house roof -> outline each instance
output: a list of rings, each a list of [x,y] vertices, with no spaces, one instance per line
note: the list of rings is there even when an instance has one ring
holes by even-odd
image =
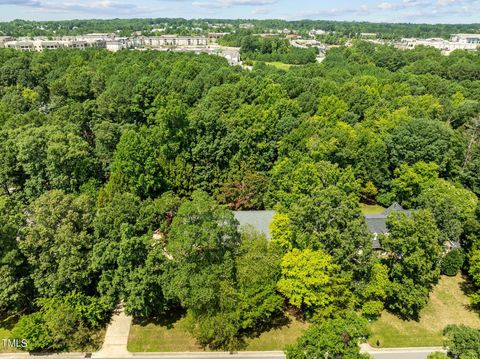
[[[393,204],[386,209],[383,213],[383,214],[387,215],[392,212],[400,211],[404,211],[404,209],[399,203],[395,202]]]
[[[392,205],[387,208],[384,212],[380,214],[370,215],[365,216],[367,227],[369,233],[374,234],[374,238],[372,242],[373,249],[382,249],[381,244],[378,238],[377,234],[387,234],[389,231],[386,222],[387,217],[390,213],[394,212],[405,211],[401,205],[396,202],[395,201]]]
[[[275,212],[272,210],[267,210],[263,211],[262,210],[258,211],[233,211],[234,215],[242,227],[246,225],[250,225],[254,227],[258,232],[265,234],[267,238],[271,239],[270,231],[269,227],[272,220]]]
[[[274,215],[275,211],[271,210],[255,210],[251,211],[235,211],[233,212],[241,227],[248,225],[252,226],[260,233],[265,234],[267,238],[271,238],[269,227]],[[388,214],[398,211],[404,211],[403,207],[399,204],[395,202],[390,206],[381,214],[369,215],[365,216],[368,232],[374,235],[372,243],[374,249],[381,249],[381,245],[379,240],[377,234],[387,234],[388,232],[386,221]]]
[[[384,215],[368,215],[370,216],[366,216],[366,221],[368,232],[371,233],[383,234],[388,233],[388,229],[386,223],[386,216]]]

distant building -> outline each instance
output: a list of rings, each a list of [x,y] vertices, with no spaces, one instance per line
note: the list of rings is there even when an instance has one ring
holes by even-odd
[[[38,38],[36,38],[32,40],[21,40],[9,41],[4,43],[4,47],[24,51],[36,51],[53,50],[65,48],[71,48],[84,49],[90,47],[106,48],[106,42],[101,40],[93,40],[87,41],[84,39],[80,39],[72,38],[57,40],[49,40]]]
[[[208,38],[209,42],[215,42],[219,39],[229,34],[228,32],[212,32],[208,33]]]
[[[239,25],[239,28],[242,29],[251,29],[255,27],[253,24],[249,23],[243,23]]]
[[[468,44],[476,44],[480,45],[480,34],[453,34],[450,39],[451,42],[465,43]]]
[[[5,43],[13,40],[13,38],[9,36],[0,36],[0,48],[1,48],[5,47]]]
[[[430,38],[426,39],[410,38],[402,38],[395,46],[401,49],[412,49],[418,46],[429,46],[441,50],[443,54],[448,54],[455,50],[469,50],[473,51],[478,49],[480,46],[480,35],[476,34],[456,34],[451,37],[450,41],[440,38]]]
[[[203,36],[189,36],[167,35],[161,35],[163,36],[145,37],[140,38],[140,41],[144,47],[149,48],[175,47],[179,46],[183,47],[208,46],[208,41],[207,37]]]
[[[365,33],[360,33],[360,37],[363,38],[375,38],[379,35],[376,33],[367,33],[363,32]]]
[[[125,48],[125,44],[119,41],[107,41],[106,44],[106,49],[113,52],[116,52],[120,50]]]

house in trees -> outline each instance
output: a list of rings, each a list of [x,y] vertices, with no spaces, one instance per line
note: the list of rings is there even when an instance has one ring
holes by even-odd
[[[403,207],[399,204],[395,202],[382,213],[380,214],[365,215],[366,222],[368,231],[373,236],[372,241],[372,246],[374,250],[382,250],[382,247],[379,238],[381,234],[388,234],[388,230],[386,222],[387,217],[390,213],[395,212],[400,212],[405,211]]]
[[[241,227],[246,226],[252,226],[260,233],[264,234],[267,238],[271,239],[270,230],[270,224],[273,218],[275,211],[271,210],[267,210],[265,211],[234,211],[234,215]],[[384,213],[373,215],[366,215],[365,217],[368,231],[372,236],[372,246],[374,250],[382,251],[382,247],[379,239],[381,234],[388,234],[388,230],[386,222],[387,217],[391,212],[400,211],[405,211],[401,205],[397,203],[394,203],[383,212]]]

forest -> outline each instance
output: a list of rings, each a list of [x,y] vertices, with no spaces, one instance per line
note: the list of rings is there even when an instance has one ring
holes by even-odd
[[[449,38],[452,33],[477,33],[480,29],[480,24],[421,24],[399,23],[380,23],[349,21],[307,20],[290,21],[269,19],[264,20],[202,19],[164,18],[148,18],[146,19],[117,19],[103,20],[99,19],[54,21],[40,21],[16,20],[9,22],[0,22],[0,35],[11,36],[54,36],[75,35],[98,32],[109,33],[116,33],[121,36],[130,36],[135,32],[141,32],[145,35],[150,34],[152,30],[164,29],[164,33],[170,34],[189,35],[193,33],[204,34],[210,31],[233,32],[247,34],[261,33],[275,30],[294,29],[304,36],[312,29],[321,29],[328,32],[334,33],[333,38],[341,37],[346,38],[356,37],[361,33],[377,33],[380,38],[389,39],[399,39],[403,37],[414,37],[427,38],[436,37]],[[251,24],[253,29],[241,29],[240,25],[246,23]]]
[[[249,72],[214,55],[148,51],[64,50],[29,53],[0,48],[0,278],[0,318],[15,317],[14,338],[29,338],[29,351],[67,351],[96,347],[96,333],[107,323],[116,304],[123,299],[128,313],[140,318],[157,318],[176,311],[186,316],[191,334],[207,349],[241,350],[246,338],[260,334],[287,310],[313,325],[287,352],[288,358],[310,358],[330,350],[345,358],[363,358],[356,343],[368,335],[367,320],[374,320],[384,308],[404,319],[417,319],[441,273],[454,276],[461,269],[472,283],[472,306],[480,304],[480,52],[454,51],[449,57],[432,48],[418,47],[408,52],[356,40],[352,46],[331,49],[323,62],[280,70],[259,62]],[[382,239],[387,256],[375,255],[360,204],[388,205],[399,202],[409,212],[393,213],[386,220],[390,234]],[[275,209],[271,240],[249,228],[239,228],[231,210]],[[445,242],[461,242],[461,249],[446,251]]]

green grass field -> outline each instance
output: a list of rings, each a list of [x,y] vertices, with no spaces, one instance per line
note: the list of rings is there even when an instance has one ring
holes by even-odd
[[[380,214],[384,212],[385,208],[379,205],[369,205],[361,203],[360,205],[363,214],[366,215]]]
[[[277,68],[278,69],[284,70],[286,71],[295,66],[300,66],[298,65],[289,64],[281,62],[280,62],[276,61],[278,62],[265,62],[266,65],[272,66]],[[253,64],[255,64],[259,62],[260,61],[253,61]]]
[[[279,328],[271,329],[270,331],[262,333],[258,338],[247,339],[247,345],[245,350],[252,351],[260,351],[283,350],[287,345],[294,344],[297,338],[302,335],[305,330],[309,327],[308,323],[299,321],[294,318],[289,316],[289,323]]]
[[[176,321],[162,324],[156,323],[134,323],[131,328],[129,337],[128,350],[131,352],[172,352],[187,351],[191,352],[200,351],[205,351],[196,342],[186,329],[184,317]],[[288,323],[282,326],[263,333],[259,336],[255,338],[247,338],[245,350],[253,351],[282,350],[289,344],[293,344],[298,336],[308,327],[308,324],[298,321],[291,317],[288,317]]]
[[[369,340],[370,346],[377,347],[377,339],[381,347],[433,346],[442,346],[443,342],[442,332],[444,327],[449,324],[462,324],[473,327],[480,328],[480,317],[478,313],[472,310],[469,305],[469,301],[462,288],[465,284],[465,280],[459,275],[455,277],[450,277],[442,276],[439,283],[430,295],[430,299],[427,305],[421,312],[420,320],[418,322],[414,321],[405,321],[385,311],[381,315],[380,319],[371,325],[372,335]]]
[[[288,70],[292,67],[295,66],[299,66],[297,65],[288,64],[280,62],[266,62],[267,65],[273,66],[279,69],[284,70]]]

